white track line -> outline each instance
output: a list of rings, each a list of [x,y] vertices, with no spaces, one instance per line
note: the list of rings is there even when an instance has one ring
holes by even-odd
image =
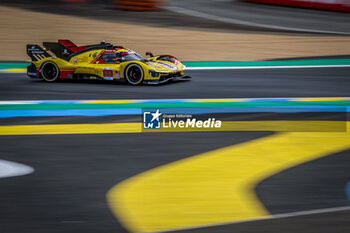
[[[230,70],[251,69],[276,69],[301,68],[327,68],[346,67],[350,67],[350,65],[301,65],[299,66],[233,66],[213,67],[186,67],[185,70]]]
[[[181,228],[163,231],[159,231],[147,232],[150,233],[161,233],[177,231],[188,230],[204,228],[209,227],[223,226],[226,225],[243,223],[261,221],[265,220],[269,220],[285,218],[303,216],[311,215],[316,214],[328,213],[340,211],[350,210],[350,206],[341,206],[343,207],[339,207],[327,208],[319,209],[303,211],[294,212],[281,214],[272,215],[264,217],[248,220],[237,221],[221,223],[217,224],[212,224],[204,225],[196,227]]]
[[[350,33],[344,32],[330,31],[322,30],[318,30],[299,28],[290,27],[278,26],[274,25],[266,24],[255,23],[243,20],[235,19],[224,17],[209,14],[192,10],[186,9],[186,8],[171,6],[166,6],[163,8],[173,12],[174,12],[186,15],[198,17],[228,23],[239,25],[242,25],[255,27],[272,29],[281,30],[295,31],[302,32],[330,34],[349,35],[350,35]]]
[[[243,102],[262,99],[271,100],[281,99],[285,99],[288,101],[301,101],[307,99],[339,99],[350,100],[350,96],[334,97],[326,96],[324,97],[272,97],[242,98],[203,98],[197,99],[199,98],[189,99],[165,99],[167,100],[159,99],[149,99],[129,100],[132,101],[136,101],[136,103],[141,103],[144,101],[161,101],[159,102],[165,101],[166,104],[168,100],[169,101],[180,101],[189,102],[203,100],[240,100]],[[106,99],[104,100],[12,100],[0,101],[0,105],[13,105],[24,104],[22,105],[29,104],[39,104],[43,102],[54,102],[58,101],[62,102],[62,103],[66,101],[69,102],[76,102],[71,104],[89,103],[92,101],[108,101],[113,100],[117,101],[122,99]]]
[[[30,100],[29,101],[25,100],[9,100],[7,101],[0,101],[0,105],[7,105],[12,104],[10,105],[17,104],[37,104],[42,101],[40,100],[41,101],[32,100],[34,101]]]
[[[22,164],[10,161],[4,160],[0,160],[0,178],[3,178],[17,176],[21,176],[29,174],[33,172],[34,170],[32,167]]]

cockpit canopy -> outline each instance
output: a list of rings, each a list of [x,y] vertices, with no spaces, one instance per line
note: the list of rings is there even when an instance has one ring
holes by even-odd
[[[124,50],[122,51],[111,51],[106,52],[106,51],[101,55],[100,59],[102,59],[104,63],[118,63],[128,61],[148,61],[139,54],[133,51],[129,50]]]

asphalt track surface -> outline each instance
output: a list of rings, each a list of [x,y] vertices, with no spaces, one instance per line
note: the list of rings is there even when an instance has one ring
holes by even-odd
[[[209,133],[169,133],[69,135],[5,136],[0,136],[0,153],[2,159],[22,163],[35,168],[35,172],[25,176],[0,179],[0,232],[8,233],[37,232],[82,232],[87,233],[106,232],[126,232],[111,213],[106,202],[106,192],[115,184],[137,174],[164,164],[204,152],[270,135],[269,132],[213,132]],[[283,97],[335,97],[348,96],[350,92],[350,68],[304,68],[302,69],[265,69],[243,70],[187,71],[194,80],[183,82],[178,82],[157,86],[143,86],[137,87],[108,82],[68,80],[56,83],[48,83],[27,78],[25,74],[0,74],[0,100],[54,100],[83,99],[161,99],[194,98]],[[261,182],[256,189],[258,196],[272,214],[313,209],[349,205],[344,189],[346,182],[350,181],[349,166],[350,150],[335,154],[284,171]],[[350,231],[350,211],[337,211],[332,213],[314,214],[285,218],[273,219],[180,231],[185,232],[217,233],[224,232],[329,232],[346,233]]]
[[[170,134],[136,134],[120,135],[116,134],[82,135],[62,135],[26,137],[22,136],[8,137],[1,136],[1,155],[4,160],[19,161],[35,168],[35,172],[31,175],[0,180],[0,194],[2,202],[0,212],[0,232],[12,233],[17,232],[35,232],[39,233],[56,232],[84,232],[88,233],[105,232],[127,232],[119,224],[108,208],[105,195],[111,187],[127,178],[152,168],[193,155],[266,135],[266,133],[204,134],[197,133],[183,134]],[[212,144],[212,137],[221,137],[220,141]]]
[[[266,179],[256,187],[256,191],[259,195],[260,200],[264,203],[272,214],[279,214],[287,212],[293,212],[304,211],[308,209],[329,208],[348,205],[349,201],[344,190],[344,186],[349,180],[349,175],[346,171],[350,170],[349,149],[336,154],[308,162],[286,170]],[[327,198],[333,195],[332,202]],[[332,166],[325,166],[325,164],[332,164]],[[313,183],[311,186],[306,185]]]
[[[88,80],[66,80],[55,83],[47,83],[39,79],[30,79],[24,74],[0,74],[0,100],[73,100],[106,99],[174,99],[197,98],[243,98],[276,97],[341,97],[348,96],[350,92],[350,68],[338,68],[327,68],[269,69],[235,70],[216,70],[194,71],[187,71],[186,74],[194,78],[189,81],[182,81],[170,83],[159,86],[130,86],[119,82],[115,82]]]

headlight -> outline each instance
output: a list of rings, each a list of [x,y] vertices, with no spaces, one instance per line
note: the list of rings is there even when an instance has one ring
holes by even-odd
[[[150,77],[158,77],[159,76],[159,72],[153,71],[154,70],[149,70],[149,73]]]

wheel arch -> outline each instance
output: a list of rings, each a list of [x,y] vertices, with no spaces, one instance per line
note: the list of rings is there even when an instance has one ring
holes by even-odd
[[[142,83],[146,75],[147,69],[146,65],[141,62],[137,61],[130,61],[127,65],[126,63],[124,70],[123,68],[123,72],[124,80],[128,83],[132,85],[138,85]],[[131,82],[128,76],[128,72],[131,66],[132,67],[134,66],[139,67],[141,69],[142,73],[142,77],[139,81],[132,83],[134,82]]]
[[[40,63],[39,73],[41,78],[48,82],[53,82],[59,79],[60,75],[60,69],[58,65],[53,61],[51,59],[49,60],[43,61],[41,65]],[[45,68],[49,66],[49,65],[53,65],[54,68],[55,66],[56,71],[56,75],[55,73],[54,77],[46,77],[47,75],[44,70]]]

